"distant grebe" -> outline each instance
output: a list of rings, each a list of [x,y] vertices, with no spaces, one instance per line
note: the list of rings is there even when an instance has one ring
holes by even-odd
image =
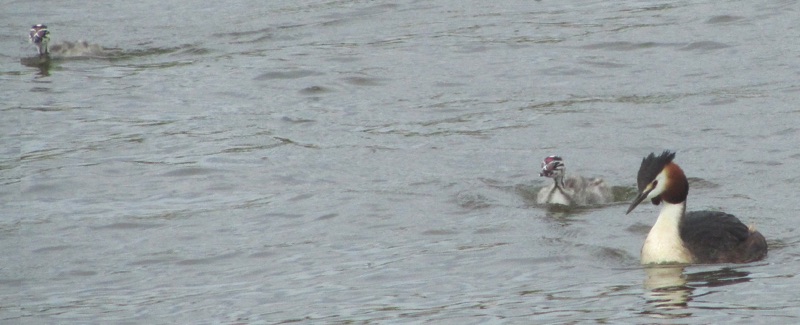
[[[654,205],[664,204],[654,226],[651,229],[642,247],[641,264],[690,263],[745,263],[763,259],[767,254],[768,248],[764,236],[752,227],[746,226],[734,216],[726,213],[714,211],[696,211],[685,213],[686,204],[689,188],[688,180],[681,168],[672,162],[676,154],[665,150],[659,157],[652,153],[643,159],[638,174],[638,195],[625,214],[630,213],[638,204],[648,198]]]
[[[539,176],[553,178],[554,183],[547,187],[543,188],[538,192],[537,199],[537,204],[558,204],[570,206],[578,206],[604,204],[611,202],[613,197],[611,189],[606,185],[604,180],[599,178],[588,179],[580,176],[574,175],[565,178],[566,168],[562,158],[554,155],[546,157],[542,163],[542,170]]]
[[[48,44],[50,40],[49,36],[49,32],[46,25],[42,24],[37,24],[32,26],[29,35],[30,42],[34,44],[37,48],[39,56],[45,56],[49,55]]]
[[[43,24],[37,24],[32,26],[29,35],[30,42],[34,44],[37,48],[38,53],[40,57],[48,57],[52,54],[59,57],[74,57],[101,56],[105,54],[104,49],[98,45],[90,44],[86,41],[70,42],[63,42],[50,46],[50,33],[47,26]]]

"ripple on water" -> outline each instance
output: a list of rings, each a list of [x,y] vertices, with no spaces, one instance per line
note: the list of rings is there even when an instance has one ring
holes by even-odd
[[[182,177],[197,176],[214,174],[219,173],[224,171],[222,170],[214,168],[198,167],[192,166],[190,167],[181,167],[161,174],[161,176],[168,177]]]
[[[48,7],[48,16],[80,35],[121,49],[90,57],[43,60],[23,46],[24,30],[13,37],[0,37],[3,58],[26,57],[17,64],[2,64],[4,152],[0,234],[0,306],[4,323],[230,323],[450,323],[718,323],[752,321],[784,323],[800,315],[797,299],[797,242],[793,195],[797,180],[797,70],[797,14],[795,2],[511,1],[409,1],[386,4],[367,1],[241,1],[195,2],[112,1],[92,8],[97,19],[74,19],[74,3]],[[761,264],[694,266],[652,273],[638,264],[639,250],[657,212],[657,206],[639,218],[623,214],[633,195],[636,166],[641,156],[667,143],[675,150],[692,152],[704,179],[690,179],[691,189],[723,198],[724,210],[751,214],[769,241],[770,257]],[[535,205],[536,193],[545,183],[532,174],[531,154],[556,150],[585,158],[587,173],[603,175],[614,187],[614,204],[582,209],[560,209]],[[24,14],[8,14],[8,25],[29,26]]]
[[[263,73],[255,77],[254,80],[269,80],[292,79],[298,79],[307,77],[325,75],[319,72],[308,70],[291,70],[289,71],[275,71]]]

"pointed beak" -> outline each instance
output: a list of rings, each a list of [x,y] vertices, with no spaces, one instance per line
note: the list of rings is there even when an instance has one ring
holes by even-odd
[[[652,190],[652,186],[648,186],[641,192],[639,194],[629,207],[627,211],[626,210],[626,215],[628,214],[636,207],[645,199],[647,198],[649,194]]]
[[[543,163],[540,174],[540,177],[552,177],[554,173],[555,168],[555,164],[551,163]]]

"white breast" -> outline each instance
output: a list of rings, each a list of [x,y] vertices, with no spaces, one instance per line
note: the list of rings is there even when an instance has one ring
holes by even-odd
[[[552,204],[571,205],[572,203],[564,193],[555,188],[555,184],[551,184],[550,186],[543,188],[538,192],[537,199],[537,204]]]
[[[685,208],[685,204],[672,204],[664,202],[657,221],[651,229],[644,243],[641,253],[641,264],[648,264],[679,263],[693,263],[692,256],[683,244],[679,231],[679,223]]]

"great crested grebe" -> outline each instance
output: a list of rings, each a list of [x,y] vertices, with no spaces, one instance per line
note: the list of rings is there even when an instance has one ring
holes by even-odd
[[[648,198],[655,206],[663,202],[660,214],[645,240],[641,252],[641,264],[660,264],[673,263],[684,264],[697,263],[701,264],[720,263],[745,263],[763,259],[767,254],[768,249],[766,241],[762,234],[741,222],[734,216],[723,212],[713,211],[696,211],[685,213],[689,185],[686,176],[680,167],[672,162],[676,154],[665,150],[659,157],[652,153],[643,159],[638,174],[638,195],[627,210],[626,214],[630,213],[638,204]]]
[[[32,26],[29,35],[30,42],[34,44],[37,48],[39,56],[45,56],[49,55],[48,44],[50,40],[49,36],[49,32],[46,25],[42,24],[37,24]]]
[[[543,188],[538,192],[537,199],[537,204],[558,204],[570,206],[577,206],[602,204],[610,202],[613,197],[612,192],[603,179],[595,178],[588,179],[577,175],[573,175],[565,177],[566,168],[562,158],[554,155],[546,157],[542,163],[542,170],[539,176],[553,178],[554,183],[547,187]]]
[[[50,38],[50,33],[47,26],[43,24],[36,24],[31,27],[29,34],[29,39],[37,48],[40,58],[49,58],[51,54],[60,57],[75,57],[98,56],[106,55],[105,50],[98,45],[89,43],[85,41],[71,42],[63,42],[49,46]]]

